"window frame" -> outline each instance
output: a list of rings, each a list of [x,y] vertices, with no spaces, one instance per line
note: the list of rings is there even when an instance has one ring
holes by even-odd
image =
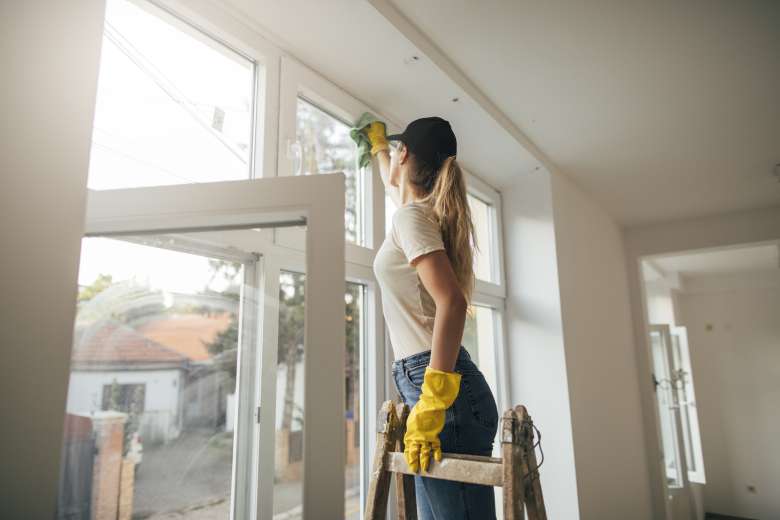
[[[239,23],[229,15],[227,11],[211,5],[194,5],[181,0],[126,0],[144,9],[157,8],[187,30],[200,33],[203,37],[211,39],[250,61],[253,69],[252,100],[252,112],[248,176],[245,180],[266,177],[267,172],[272,171],[276,168],[276,142],[278,94],[278,67],[281,51],[257,32]],[[88,189],[89,192],[103,191]],[[219,180],[207,182],[225,182]]]
[[[343,174],[283,179],[268,179],[100,191],[89,193],[85,236],[113,236],[214,231],[305,222],[308,227],[306,253],[300,253],[299,258],[306,267],[307,299],[305,337],[307,360],[305,367],[304,420],[310,431],[317,431],[317,437],[304,434],[304,515],[309,518],[327,508],[329,517],[343,516],[343,502],[336,504],[327,499],[335,493],[343,494],[344,480],[330,478],[328,468],[341,461],[345,441],[343,423],[337,419],[342,416],[344,386],[339,380],[321,375],[344,369],[344,358],[342,352],[320,346],[344,343],[343,312],[333,302],[344,302],[344,285],[337,281],[345,278],[342,248],[334,247],[334,234],[343,237]],[[267,402],[268,396],[261,393],[268,385],[276,384],[266,359],[276,355],[277,338],[270,337],[270,330],[278,319],[278,306],[257,304],[257,298],[250,298],[255,301],[255,308],[246,312],[247,319],[260,321],[263,348],[258,352],[254,349],[245,349],[239,356],[249,354],[251,361],[240,365],[239,381],[249,379],[252,383],[239,386],[238,401],[245,404],[243,414],[237,418],[236,446],[254,446],[258,456],[263,457],[263,449],[273,449],[273,435],[262,434],[263,427],[274,426],[274,420],[264,420],[274,410],[272,406],[261,407],[259,424],[246,416],[253,403]],[[270,504],[256,498],[274,487],[266,481],[268,475],[254,473],[258,477],[256,490],[243,494],[237,489],[234,506],[240,517],[268,518]],[[274,277],[268,275],[268,264],[278,259],[271,244],[263,246],[262,233],[254,233],[254,250],[261,249],[265,270],[255,270],[254,281],[247,279],[245,286],[266,298],[273,297],[266,292]],[[264,459],[252,458],[253,470],[260,470],[258,460],[274,463],[272,454]],[[322,407],[334,406],[329,417],[322,415]],[[323,439],[332,447],[328,450],[318,450]],[[262,363],[257,363],[256,355],[262,355]],[[278,295],[278,270],[275,289]],[[247,344],[242,337],[241,348]]]

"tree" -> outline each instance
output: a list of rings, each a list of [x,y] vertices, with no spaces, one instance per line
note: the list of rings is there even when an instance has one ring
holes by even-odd
[[[312,174],[341,171],[345,174],[345,220],[347,240],[354,242],[357,238],[358,196],[357,198],[358,182],[357,146],[349,136],[349,126],[304,100],[298,100],[296,140],[301,144],[301,174]]]
[[[77,300],[80,303],[90,300],[113,284],[112,275],[108,274],[99,274],[93,283],[87,286],[82,288],[79,292]]]
[[[345,296],[346,306],[345,318],[346,332],[346,364],[345,369],[346,391],[346,412],[351,415],[355,421],[359,421],[359,403],[360,351],[362,306],[363,302],[363,286],[355,283],[347,283]]]
[[[294,395],[297,365],[303,357],[304,335],[304,295],[305,275],[300,273],[283,272],[280,277],[279,308],[279,327],[278,360],[286,364],[286,380],[281,429],[291,430],[295,402]]]
[[[237,313],[230,313],[229,325],[217,334],[211,342],[205,343],[207,350],[214,358],[219,368],[226,371],[230,376],[232,381],[236,381],[237,371],[237,357],[239,334],[239,322]],[[214,295],[227,299],[238,301],[240,297],[240,275],[243,264],[210,258],[208,262],[212,272],[210,278],[201,294]],[[215,281],[220,278],[227,283],[227,288],[217,291],[211,288]],[[211,315],[214,309],[206,305],[195,307],[196,311],[206,315]]]

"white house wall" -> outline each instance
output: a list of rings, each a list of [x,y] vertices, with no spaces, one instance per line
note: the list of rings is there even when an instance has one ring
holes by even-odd
[[[180,432],[180,414],[181,370],[157,370],[131,371],[72,371],[70,379],[67,406],[67,413],[86,415],[101,410],[104,385],[111,385],[114,380],[119,384],[145,384],[145,394],[143,416],[141,422],[141,434],[144,442],[166,442],[177,438]]]

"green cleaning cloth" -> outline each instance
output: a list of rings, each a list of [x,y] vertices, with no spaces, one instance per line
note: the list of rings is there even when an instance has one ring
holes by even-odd
[[[371,158],[370,149],[371,151],[371,144],[367,136],[363,131],[363,129],[379,119],[369,112],[364,112],[350,131],[350,136],[356,144],[358,149],[358,159],[359,167],[363,168],[369,165]]]

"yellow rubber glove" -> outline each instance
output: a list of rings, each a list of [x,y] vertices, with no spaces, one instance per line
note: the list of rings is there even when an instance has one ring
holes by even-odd
[[[371,144],[370,154],[375,155],[380,151],[390,149],[386,137],[386,128],[384,122],[376,121],[368,125],[364,130]]]
[[[404,453],[406,460],[412,471],[417,472],[421,466],[424,472],[428,470],[432,451],[436,462],[441,461],[442,455],[439,434],[445,425],[445,410],[453,404],[459,392],[461,377],[460,373],[446,372],[427,367],[425,372],[421,396],[409,414],[406,425],[406,432],[404,438]]]

